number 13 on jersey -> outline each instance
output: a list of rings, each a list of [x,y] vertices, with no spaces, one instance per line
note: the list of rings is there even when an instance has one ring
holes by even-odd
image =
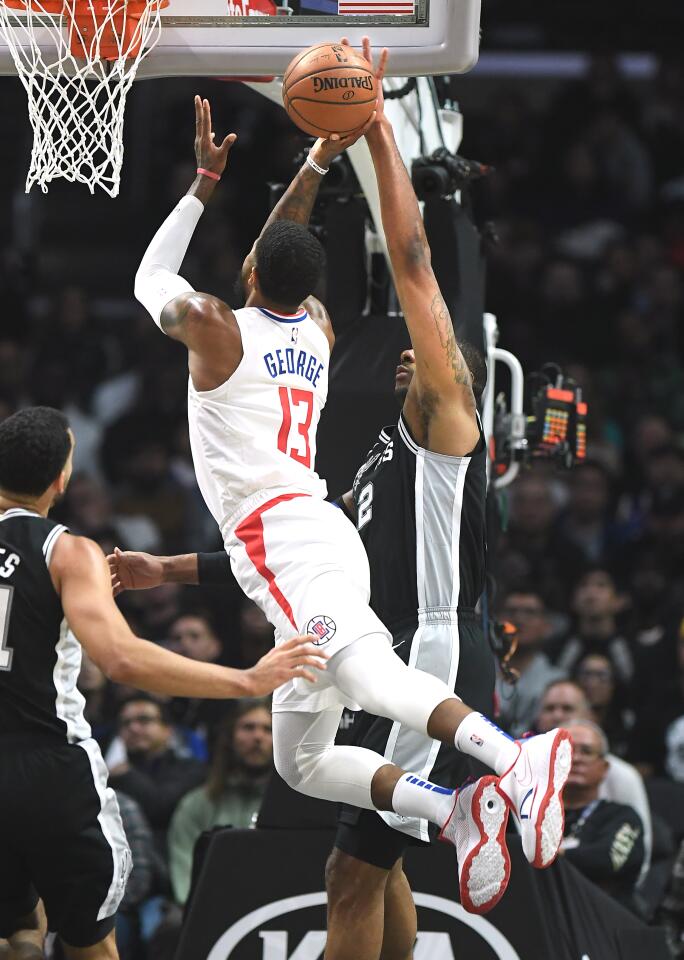
[[[278,390],[283,417],[279,431],[277,444],[279,450],[311,470],[312,465],[311,458],[310,431],[313,415],[314,396],[312,391],[281,386]]]

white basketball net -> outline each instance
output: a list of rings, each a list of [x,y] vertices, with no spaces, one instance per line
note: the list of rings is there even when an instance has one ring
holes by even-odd
[[[123,159],[123,129],[126,98],[141,62],[158,41],[161,31],[160,10],[169,0],[150,0],[146,3],[118,0],[0,0],[0,32],[9,48],[19,76],[27,92],[29,115],[34,135],[30,167],[26,182],[26,193],[37,182],[45,193],[49,183],[60,178],[87,185],[92,193],[97,185],[113,197],[117,196]]]

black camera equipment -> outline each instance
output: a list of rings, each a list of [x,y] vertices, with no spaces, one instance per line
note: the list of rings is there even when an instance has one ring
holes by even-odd
[[[449,152],[446,148],[440,147],[430,155],[418,158],[412,162],[412,181],[418,200],[428,200],[438,198],[448,198],[472,181],[486,176],[493,172],[494,168]]]

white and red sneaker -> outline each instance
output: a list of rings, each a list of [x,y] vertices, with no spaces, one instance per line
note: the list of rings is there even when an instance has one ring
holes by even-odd
[[[561,728],[521,741],[519,755],[512,767],[498,779],[498,786],[510,804],[513,814],[520,826],[523,850],[528,861],[535,867],[542,868],[549,866],[555,859],[562,840],[564,828],[564,810],[562,800],[562,793],[570,771],[572,760],[572,745],[569,733]]]
[[[510,875],[510,859],[505,839],[505,835],[508,818],[508,802],[498,787],[496,776],[486,776],[458,790],[453,811],[440,832],[440,839],[453,844],[457,852],[461,904],[467,912],[481,914],[490,910],[498,903],[506,889]]]

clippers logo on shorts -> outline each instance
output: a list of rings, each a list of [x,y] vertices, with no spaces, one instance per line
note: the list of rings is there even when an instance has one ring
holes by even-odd
[[[329,642],[336,633],[336,623],[329,617],[320,615],[312,618],[308,623],[305,632],[318,638],[313,641],[314,645],[319,646]]]

